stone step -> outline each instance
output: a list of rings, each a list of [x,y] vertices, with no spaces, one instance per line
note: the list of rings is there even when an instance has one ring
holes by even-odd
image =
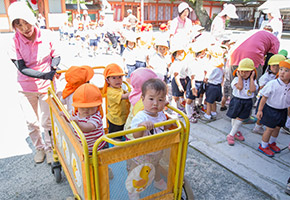
[[[231,128],[230,119],[225,116],[215,121],[208,123],[203,123],[199,121],[197,124],[191,124],[190,133],[190,145],[206,155],[226,168],[244,179],[271,196],[276,199],[286,199],[290,197],[284,193],[285,186],[290,175],[289,173],[290,169],[290,152],[287,148],[290,140],[290,136],[280,132],[277,143],[283,149],[281,153],[277,154],[272,158],[270,158],[257,151],[258,144],[261,140],[261,135],[255,134],[251,132],[251,131],[255,124],[250,124],[242,125],[240,131],[244,133],[245,139],[243,142],[237,141],[234,146],[228,146],[226,139],[226,135],[230,132]]]

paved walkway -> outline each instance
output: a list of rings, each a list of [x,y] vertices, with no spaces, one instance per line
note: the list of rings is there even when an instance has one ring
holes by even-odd
[[[290,175],[290,152],[288,149],[288,145],[290,141],[290,135],[287,134],[281,131],[278,138],[277,145],[282,149],[281,153],[277,154],[272,158],[270,158],[261,153],[257,150],[259,143],[261,140],[261,135],[256,134],[251,132],[251,131],[255,124],[243,124],[240,130],[245,135],[245,141],[241,142],[237,140],[234,146],[228,146],[226,139],[226,135],[231,131],[231,124],[230,119],[225,115],[226,111],[222,112],[218,110],[218,118],[216,121],[208,123],[204,123],[200,121],[196,124],[191,124],[190,139],[190,145],[207,156],[253,185],[276,199],[290,199],[290,197],[284,193],[285,186]]]

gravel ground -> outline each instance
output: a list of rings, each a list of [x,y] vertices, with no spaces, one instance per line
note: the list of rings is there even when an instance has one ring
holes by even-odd
[[[221,200],[230,199],[249,199],[262,200],[273,199],[257,189],[243,180],[239,177],[229,171],[218,164],[192,148],[188,148],[188,153],[186,167],[185,176],[189,181],[194,192],[195,200],[210,200],[217,199]]]
[[[69,184],[64,175],[60,183],[56,184],[54,177],[51,173],[50,166],[45,163],[39,164],[35,164],[33,160],[33,154],[27,154],[23,155],[0,159],[0,200],[6,200],[10,199],[17,200],[64,200],[72,194]],[[272,199],[232,173],[206,157],[199,152],[190,147],[188,150],[187,162],[185,175],[189,181],[193,190],[194,194],[196,200],[207,199],[205,200],[216,199],[251,199],[260,200]],[[30,143],[29,138],[26,142]]]

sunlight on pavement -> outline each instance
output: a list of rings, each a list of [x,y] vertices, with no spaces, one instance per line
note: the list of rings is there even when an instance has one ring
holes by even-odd
[[[32,152],[26,140],[28,134],[24,118],[18,101],[16,85],[16,68],[8,58],[7,54],[4,50],[7,43],[7,40],[4,41],[4,38],[0,38],[0,43],[5,45],[1,46],[0,53],[1,66],[0,81],[1,94],[0,103],[2,111],[0,117],[1,134],[0,147],[0,158],[5,158],[13,156],[27,154]]]

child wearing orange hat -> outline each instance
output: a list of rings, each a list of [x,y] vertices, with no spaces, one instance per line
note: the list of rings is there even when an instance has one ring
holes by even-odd
[[[81,86],[81,85],[90,81],[94,74],[94,73],[93,69],[89,66],[73,66],[69,68],[65,74],[65,79],[67,82],[67,83],[63,91],[62,90],[62,95],[60,99],[63,104],[67,106],[67,110],[71,116],[74,112],[73,105],[72,107],[73,99],[73,94],[77,88]]]
[[[101,92],[98,87],[92,84],[86,83],[78,87],[73,95],[73,105],[77,110],[76,115],[71,117],[70,121],[71,120],[75,121],[76,123],[82,131],[87,141],[88,148],[89,154],[92,154],[93,145],[99,137],[103,136],[104,132],[102,119],[103,115],[102,110],[102,97]],[[98,150],[101,150],[102,148],[106,148],[107,144],[104,140],[98,147]],[[78,139],[80,143],[81,141],[77,133],[75,133],[75,134]]]
[[[107,111],[108,109],[107,118],[109,127],[108,128],[108,132],[111,133],[119,131],[122,131],[126,122],[127,117],[129,113],[129,107],[130,107],[128,99],[130,93],[126,93],[122,88],[123,76],[125,75],[122,69],[119,65],[113,63],[108,65],[107,65],[103,73],[106,82],[105,83],[104,91],[107,95]],[[123,138],[122,137],[118,137],[114,139],[120,140]]]
[[[260,100],[258,108],[257,117],[260,121],[260,123],[266,126],[266,129],[263,134],[261,143],[258,148],[258,150],[266,155],[266,156],[273,157],[275,153],[281,152],[281,149],[276,145],[276,141],[279,134],[280,128],[284,126],[286,122],[288,113],[287,108],[289,109],[290,105],[290,60],[286,60],[279,63],[279,77],[276,79],[270,81],[264,86],[260,92],[262,96]]]

